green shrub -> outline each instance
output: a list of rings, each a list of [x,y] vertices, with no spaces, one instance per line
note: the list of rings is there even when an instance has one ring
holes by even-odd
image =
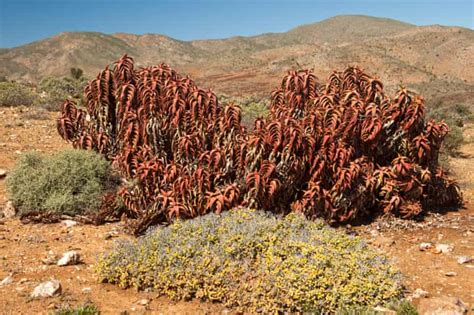
[[[257,96],[239,97],[223,96],[219,96],[219,102],[222,104],[234,103],[240,106],[242,110],[242,124],[248,127],[253,127],[253,124],[256,118],[263,117],[267,115],[269,111],[268,107],[270,100],[265,98],[255,97]]]
[[[406,300],[402,300],[402,301],[397,302],[390,305],[389,308],[395,311],[397,315],[417,315],[419,314],[414,305],[410,302]]]
[[[92,152],[80,150],[67,150],[46,158],[36,153],[28,153],[21,157],[11,174],[7,179],[6,183],[10,199],[22,215],[34,211],[51,211],[69,215],[82,214],[97,210],[100,204],[100,197],[108,190],[114,186],[114,178],[111,172],[109,163],[99,155]]]
[[[455,156],[459,154],[459,150],[464,141],[462,129],[465,123],[473,120],[473,115],[469,108],[463,104],[458,104],[450,106],[446,106],[441,102],[439,102],[434,105],[428,107],[427,117],[439,121],[444,120],[449,126],[450,130],[443,143],[441,159],[447,160],[447,158],[442,155]]]
[[[96,315],[100,314],[100,312],[96,306],[94,304],[90,303],[85,303],[85,304],[75,307],[64,307],[60,309],[53,314],[57,315]]]
[[[81,97],[81,93],[86,82],[84,78],[75,79],[66,77],[62,78],[54,77],[49,77],[40,81],[38,89],[42,96],[40,100],[40,106],[50,111],[58,111],[61,105],[65,99],[72,99],[79,100]]]
[[[37,97],[33,90],[27,86],[20,83],[14,82],[0,82],[0,106],[14,106],[14,107],[23,105],[26,106],[30,106],[34,104],[37,99]]]
[[[321,221],[310,221],[298,214],[290,214],[283,219],[260,211],[242,209],[229,211],[219,215],[211,214],[182,222],[178,221],[167,227],[160,227],[135,241],[122,241],[111,251],[100,256],[95,269],[101,281],[117,284],[121,287],[154,288],[160,293],[175,299],[190,299],[195,298],[215,302],[223,302],[226,306],[249,312],[306,311],[334,311],[343,307],[358,306],[374,306],[401,298],[400,274],[384,257],[370,248],[360,239],[328,227]]]
[[[446,137],[444,142],[443,143],[443,153],[444,153],[450,156],[456,156],[459,154],[459,150],[464,142],[464,138],[463,134],[462,129],[456,126],[452,127],[450,127],[450,130]]]
[[[83,70],[81,68],[77,68],[73,67],[71,68],[70,69],[70,73],[72,78],[76,80],[78,80],[82,77],[83,73]]]

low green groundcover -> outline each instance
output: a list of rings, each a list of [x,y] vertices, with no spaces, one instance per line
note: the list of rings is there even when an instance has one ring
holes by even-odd
[[[153,288],[160,293],[175,299],[187,299],[197,298],[208,301],[221,302],[229,307],[248,312],[303,311],[335,311],[354,306],[370,306],[381,305],[402,298],[401,275],[383,256],[367,246],[362,240],[326,226],[322,221],[309,221],[297,214],[291,214],[283,218],[255,210],[237,209],[218,215],[212,214],[185,221],[178,221],[167,227],[160,227],[135,241],[119,242],[113,250],[100,256],[96,269],[101,281],[115,283],[122,287]]]

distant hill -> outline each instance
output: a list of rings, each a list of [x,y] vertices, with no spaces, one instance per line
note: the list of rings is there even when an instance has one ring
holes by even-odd
[[[10,79],[35,82],[43,77],[53,75],[68,75],[70,67],[81,67],[87,77],[93,77],[105,66],[126,53],[132,56],[142,66],[166,62],[179,71],[190,75],[203,87],[212,88],[219,93],[234,94],[267,94],[278,85],[281,77],[287,70],[301,68],[313,68],[318,77],[325,79],[334,69],[342,69],[349,64],[356,64],[382,79],[391,89],[403,84],[413,87],[431,98],[455,94],[458,99],[472,103],[474,98],[474,31],[466,28],[441,26],[417,26],[393,20],[364,16],[338,16],[317,23],[300,26],[284,33],[271,33],[248,37],[236,37],[214,40],[182,41],[158,34],[137,35],[120,33],[110,35],[92,32],[75,32],[61,33],[56,36],[14,48],[0,50],[0,75],[5,75]]]

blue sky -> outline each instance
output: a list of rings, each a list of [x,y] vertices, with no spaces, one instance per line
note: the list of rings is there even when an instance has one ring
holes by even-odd
[[[0,47],[14,47],[57,34],[64,31],[98,31],[107,33],[124,32],[139,34],[148,33],[159,33],[183,40],[214,38],[223,38],[236,35],[253,35],[268,32],[284,32],[298,25],[316,22],[336,15],[347,14],[360,14],[391,18],[419,25],[437,24],[462,26],[470,28],[474,28],[474,15],[473,0],[415,0],[411,1],[381,0],[314,1],[304,0],[226,0],[176,1],[166,0],[145,1],[131,0],[0,0]]]

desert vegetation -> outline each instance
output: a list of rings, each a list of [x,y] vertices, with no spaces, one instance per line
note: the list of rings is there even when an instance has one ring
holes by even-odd
[[[53,76],[45,77],[35,85],[19,82],[4,80],[0,82],[0,107],[8,107],[27,106],[36,107],[50,111],[58,111],[62,102],[65,99],[71,99],[81,104],[82,91],[87,82],[86,78],[82,76],[82,70],[79,68],[71,68],[71,77],[55,77]]]
[[[192,220],[176,222],[168,227],[159,228],[137,241],[117,244],[112,251],[101,256],[96,268],[101,280],[119,284],[121,287],[154,288],[156,292],[177,299],[189,300],[194,298],[221,303],[238,311],[266,313],[287,312],[333,312],[354,307],[383,305],[402,298],[401,274],[386,259],[357,238],[327,227],[323,221],[308,221],[300,214],[291,214],[282,219],[256,210],[237,209],[219,215],[211,214]]]
[[[76,220],[98,224],[110,220],[123,220],[128,231],[140,237],[132,241],[121,242],[101,254],[94,269],[101,281],[157,292],[177,300],[199,299],[203,301],[218,302],[238,311],[267,312],[306,312],[371,313],[376,306],[388,308],[402,314],[416,314],[412,305],[405,300],[401,274],[387,258],[367,245],[359,238],[328,226],[387,215],[410,219],[446,207],[459,207],[463,202],[457,183],[447,176],[442,164],[444,155],[456,156],[462,141],[461,126],[472,117],[467,107],[459,105],[453,109],[440,106],[425,110],[424,99],[403,87],[393,96],[387,95],[381,82],[355,66],[333,73],[324,84],[319,82],[310,70],[289,71],[268,98],[218,96],[213,92],[200,89],[191,78],[180,75],[166,64],[136,69],[132,58],[126,55],[86,84],[80,69],[71,69],[71,78],[45,78],[36,88],[9,81],[4,84],[20,94],[27,92],[43,110],[55,111],[61,99],[68,98],[60,107],[57,129],[61,137],[75,148],[50,156],[29,153],[23,156],[6,180],[10,200],[24,222],[54,222],[75,216]],[[65,313],[98,313],[93,304],[60,310]]]
[[[2,81],[0,84],[0,107],[14,107],[23,105],[26,106],[30,106],[34,105],[37,100],[37,95],[32,88],[26,85],[14,82]]]
[[[37,153],[29,153],[22,156],[6,182],[11,201],[22,217],[73,215],[93,214],[99,210],[101,197],[114,188],[116,180],[113,175],[110,165],[105,159],[98,154],[93,152],[74,150],[67,150],[52,156],[43,156]]]
[[[267,116],[256,120],[252,132],[241,125],[241,108],[232,103],[222,106],[214,93],[199,89],[190,78],[180,76],[166,64],[135,70],[132,58],[125,56],[112,69],[106,68],[85,88],[86,110],[80,109],[70,99],[62,105],[62,113],[58,121],[58,131],[63,138],[71,142],[75,148],[94,150],[104,155],[128,181],[119,191],[121,211],[130,218],[130,226],[134,233],[141,233],[152,224],[171,221],[175,218],[191,218],[211,212],[219,213],[238,206],[251,207],[278,213],[298,212],[312,218],[319,217],[331,222],[346,222],[362,216],[374,216],[390,213],[407,218],[415,216],[432,207],[461,205],[461,197],[456,183],[446,177],[438,162],[439,152],[449,129],[447,124],[425,119],[423,99],[402,88],[392,99],[385,94],[382,83],[357,68],[351,67],[331,75],[326,85],[319,84],[310,71],[291,72],[283,78],[281,87],[273,92]]]

